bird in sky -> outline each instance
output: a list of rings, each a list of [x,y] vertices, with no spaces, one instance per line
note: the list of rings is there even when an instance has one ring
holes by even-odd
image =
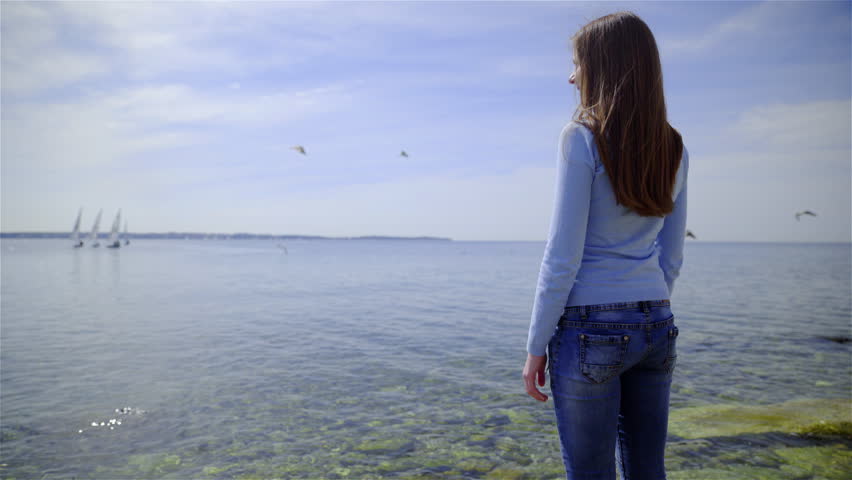
[[[306,155],[306,152],[303,146],[299,145],[291,147],[290,148],[294,150],[295,150],[304,155]]]
[[[797,221],[799,221],[799,217],[803,215],[817,216],[815,213],[808,210],[804,210],[806,211],[797,212],[795,213],[795,217]]]
[[[690,237],[694,239],[698,238],[691,232],[691,231],[687,229],[686,232],[686,237],[688,238]]]
[[[405,152],[407,151],[402,150],[400,154],[400,156],[408,158],[410,156]]]

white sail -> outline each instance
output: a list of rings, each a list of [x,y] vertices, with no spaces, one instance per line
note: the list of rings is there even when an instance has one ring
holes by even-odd
[[[79,238],[81,218],[82,214],[82,208],[80,208],[74,224],[73,230],[71,234],[71,239],[76,247],[80,242]]]
[[[99,224],[101,219],[102,214],[102,210],[99,210],[94,223],[93,228],[90,235],[90,241],[95,243],[91,246],[98,246],[99,244],[97,241],[99,228]]]
[[[120,219],[121,215],[121,209],[119,209],[113,222],[111,230],[108,245],[114,247],[120,245],[119,238]]]

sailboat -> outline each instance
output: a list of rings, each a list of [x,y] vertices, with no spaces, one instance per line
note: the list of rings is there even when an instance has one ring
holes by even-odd
[[[112,225],[109,239],[108,248],[120,248],[121,244],[119,237],[120,220],[121,214],[121,209],[119,209],[114,220]]]
[[[123,235],[124,239],[124,243],[125,245],[129,245],[129,240],[127,230],[127,222],[125,219],[124,229],[124,233]]]
[[[82,208],[80,208],[74,224],[73,230],[70,237],[73,243],[73,248],[79,248],[83,246],[83,242],[80,239],[80,227],[82,212]]]
[[[100,245],[98,238],[98,231],[102,213],[102,208],[98,213],[95,220],[90,236],[90,242],[92,242],[92,247],[99,247]]]

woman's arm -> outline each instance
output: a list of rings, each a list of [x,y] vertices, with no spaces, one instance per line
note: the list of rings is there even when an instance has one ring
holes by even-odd
[[[587,138],[583,131],[584,127],[572,121],[562,131],[559,142],[555,202],[552,214],[548,239],[540,269],[527,344],[527,352],[534,356],[544,356],[549,341],[563,312],[582,260],[588,219],[592,183],[594,176],[595,164]]]
[[[676,198],[673,211],[664,219],[664,224],[657,238],[659,262],[670,294],[672,294],[675,281],[679,276],[683,261],[683,253],[686,230],[687,208],[688,153],[684,145],[682,164],[684,170],[683,183],[681,190]]]

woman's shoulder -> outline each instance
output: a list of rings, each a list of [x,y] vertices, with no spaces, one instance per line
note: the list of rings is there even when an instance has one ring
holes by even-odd
[[[565,124],[562,130],[563,135],[570,134],[580,135],[587,136],[593,135],[592,131],[589,127],[582,123],[576,120],[572,120]]]
[[[585,147],[587,160],[591,165],[596,165],[598,161],[596,144],[593,132],[585,125],[575,120],[570,120],[563,128],[560,135],[560,148],[563,153],[567,150],[570,149],[576,152],[576,148],[570,148],[571,145]]]

